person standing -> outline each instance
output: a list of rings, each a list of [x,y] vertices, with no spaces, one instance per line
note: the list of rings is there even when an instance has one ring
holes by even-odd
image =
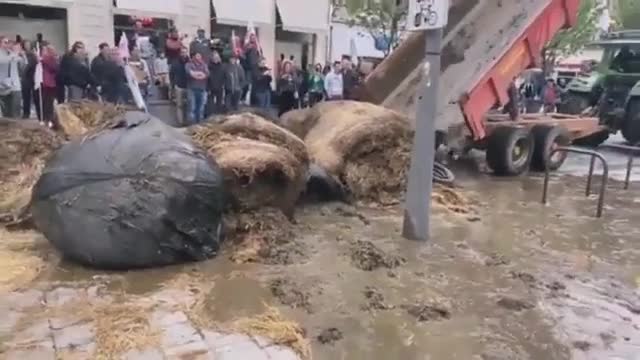
[[[186,64],[186,68],[188,79],[188,83],[187,85],[189,94],[190,114],[192,123],[196,124],[200,122],[204,119],[204,111],[206,106],[207,92],[207,86],[209,75],[209,70],[200,53],[193,54],[191,62]]]
[[[180,54],[182,47],[182,43],[179,36],[178,30],[175,28],[171,28],[169,32],[168,36],[165,42],[165,52],[167,60],[170,67],[176,62],[180,62]]]
[[[358,84],[358,74],[353,68],[351,61],[349,57],[343,57],[342,64],[341,63],[343,79],[343,98],[346,100],[355,100],[355,90]]]
[[[234,111],[239,109],[239,104],[246,81],[246,76],[244,70],[239,62],[239,55],[235,53],[231,56],[230,63],[227,65],[225,81],[225,103],[227,110]]]
[[[221,113],[223,109],[225,77],[225,70],[218,52],[214,51],[212,56],[212,60],[209,64],[209,70],[208,91],[209,89],[208,108],[207,115],[217,114]]]
[[[92,60],[90,68],[91,72],[97,83],[102,89],[106,80],[105,68],[108,61],[111,61],[110,56],[111,49],[107,43],[101,43],[99,46],[99,54]]]
[[[177,112],[177,122],[181,125],[186,125],[185,117],[186,109],[186,104],[188,77],[186,66],[189,61],[189,58],[187,49],[183,47],[180,52],[180,58],[171,65],[169,77],[173,92],[173,99],[175,103]]]
[[[54,48],[50,45],[46,45],[41,49],[42,51],[41,61],[43,74],[41,87],[42,101],[42,115],[40,122],[47,125],[51,128],[59,128],[54,112],[54,102],[56,98],[57,88],[56,81],[59,69],[59,64],[57,55]]]
[[[60,72],[63,72],[62,77],[64,80],[64,84],[68,87],[68,100],[80,100],[86,98],[90,87],[97,86],[87,62],[87,54],[83,43],[77,42],[72,47],[69,57],[67,57],[66,62],[61,62]]]
[[[343,76],[341,69],[341,62],[335,61],[333,71],[326,75],[324,85],[327,95],[327,99],[330,101],[338,100],[342,100],[344,95]]]
[[[37,63],[38,65],[38,54],[36,54],[32,47],[32,43],[27,40],[23,40],[22,46],[26,59],[26,64],[21,77],[22,97],[22,117],[26,119],[30,118],[32,104],[34,97],[34,92],[35,84],[34,79]]]
[[[315,65],[312,73],[310,73],[307,83],[308,84],[309,102],[309,106],[313,107],[313,106],[319,102],[321,102],[324,96],[325,89],[324,88],[324,81],[325,79],[323,73],[322,74],[323,69],[322,65],[319,63]]]
[[[271,74],[271,70],[266,64],[265,59],[262,59],[258,67],[258,74],[255,78],[252,90],[255,96],[256,101],[256,105],[261,108],[267,109],[271,107],[271,85],[273,78]]]
[[[243,67],[248,81],[243,92],[243,99],[247,98],[247,93],[249,93],[249,104],[255,104],[257,100],[254,95],[255,95],[253,88],[256,80],[261,74],[259,68],[262,57],[262,50],[259,45],[257,35],[252,30],[248,35],[243,51],[244,59]]]
[[[277,86],[279,97],[279,116],[291,110],[295,107],[298,96],[298,90],[297,77],[294,71],[293,65],[290,61],[284,62],[282,73]]]
[[[129,91],[124,65],[125,67],[124,61],[120,55],[120,50],[116,47],[108,49],[107,57],[102,65],[102,72],[104,76],[102,86],[102,93],[103,101],[116,104],[126,103],[129,98]]]
[[[0,35],[0,109],[3,117],[15,118],[20,116],[21,94],[20,67],[27,63],[25,59],[17,50],[12,48],[8,38]]]
[[[544,113],[552,113],[556,111],[556,107],[559,97],[559,91],[554,79],[549,78],[544,88],[543,93],[543,109]]]
[[[206,38],[204,29],[197,29],[197,37],[190,43],[189,50],[190,54],[194,54],[196,53],[200,54],[206,65],[211,61],[212,55],[211,43],[210,39]]]

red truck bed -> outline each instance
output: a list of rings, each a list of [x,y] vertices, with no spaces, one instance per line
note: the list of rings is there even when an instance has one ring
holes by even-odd
[[[487,70],[481,72],[480,76],[472,81],[468,91],[463,96],[459,103],[465,119],[466,124],[471,133],[474,141],[484,140],[488,134],[488,129],[485,123],[486,115],[495,104],[505,105],[508,101],[507,91],[511,83],[523,70],[541,64],[542,49],[560,30],[574,25],[577,19],[581,0],[549,0],[549,3],[538,12],[524,29],[487,68]]]

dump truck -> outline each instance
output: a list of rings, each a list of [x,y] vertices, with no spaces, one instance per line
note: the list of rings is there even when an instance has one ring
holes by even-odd
[[[469,1],[452,1],[449,12],[450,22],[444,32],[439,103],[436,128],[445,134],[450,147],[458,152],[473,149],[486,150],[487,165],[498,175],[518,175],[531,168],[535,170],[558,169],[565,160],[566,154],[549,155],[555,147],[567,145],[572,141],[590,137],[608,130],[596,117],[567,114],[523,114],[515,119],[494,110],[510,102],[509,91],[518,75],[528,68],[540,67],[543,48],[558,32],[575,24],[581,0],[473,0]],[[414,115],[420,90],[424,85],[423,70],[425,34],[416,32],[410,36],[367,77],[361,91],[362,99]]]

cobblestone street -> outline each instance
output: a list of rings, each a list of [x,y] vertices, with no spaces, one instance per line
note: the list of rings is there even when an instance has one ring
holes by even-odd
[[[183,294],[173,291],[164,291],[154,294],[150,300],[155,303],[148,319],[151,332],[158,334],[158,344],[137,350],[130,350],[124,354],[113,357],[96,354],[98,338],[95,320],[73,311],[75,300],[84,299],[90,302],[100,302],[105,300],[98,287],[90,287],[86,289],[77,289],[65,287],[59,287],[49,291],[31,290],[11,293],[0,297],[0,318],[4,319],[0,325],[0,338],[4,344],[4,360],[51,360],[113,358],[132,360],[189,359],[206,359],[227,360],[234,359],[261,360],[265,359],[288,360],[295,360],[299,357],[290,349],[270,344],[269,340],[238,334],[232,334],[198,328],[189,319],[185,312],[174,310],[179,299],[188,299],[189,294]],[[55,312],[48,313],[48,309],[65,309],[64,314]]]

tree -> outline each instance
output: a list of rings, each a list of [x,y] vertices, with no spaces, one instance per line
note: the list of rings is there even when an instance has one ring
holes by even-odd
[[[349,15],[349,23],[351,26],[356,25],[366,28],[372,36],[377,41],[376,48],[380,49],[386,57],[399,41],[402,20],[406,17],[407,7],[402,5],[403,1],[393,0],[345,0],[340,2],[346,8]]]
[[[571,28],[563,30],[554,36],[554,37],[545,47],[542,52],[543,60],[543,68],[546,74],[552,71],[553,66],[559,56],[566,56],[577,52],[594,39],[598,30],[597,25],[600,17],[604,9],[597,4],[597,0],[582,0],[578,15],[576,24]]]
[[[618,0],[619,12],[617,21],[618,20],[621,25],[624,29],[640,29],[640,1],[636,0]]]

